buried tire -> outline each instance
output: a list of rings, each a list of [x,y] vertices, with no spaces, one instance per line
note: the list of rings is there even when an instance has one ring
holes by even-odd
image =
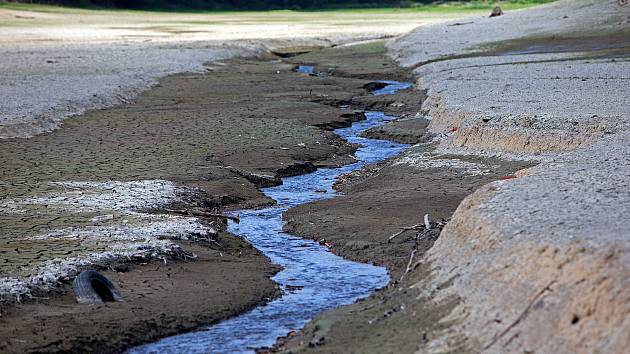
[[[103,275],[93,270],[89,270],[81,273],[77,276],[73,282],[73,289],[77,302],[81,304],[102,304],[106,302],[110,302],[123,301],[122,297],[113,284]]]

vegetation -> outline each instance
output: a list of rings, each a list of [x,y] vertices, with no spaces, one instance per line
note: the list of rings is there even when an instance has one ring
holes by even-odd
[[[141,9],[160,10],[262,10],[289,9],[293,10],[344,9],[398,8],[409,10],[446,10],[453,9],[460,10],[464,8],[477,9],[484,9],[494,6],[495,0],[450,1],[420,0],[290,0],[161,0],[0,0],[0,7],[5,7],[12,2],[21,3],[62,5],[74,7],[95,8]],[[502,0],[501,5],[507,8],[520,8],[553,1],[554,0]]]

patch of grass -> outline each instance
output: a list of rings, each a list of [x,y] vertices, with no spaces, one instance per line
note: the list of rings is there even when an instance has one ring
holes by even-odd
[[[50,5],[31,4],[21,3],[12,3],[0,2],[0,9],[24,11],[40,12],[45,13],[71,13],[85,11],[87,10],[82,9],[72,8]]]
[[[359,8],[337,9],[307,10],[303,10],[300,12],[321,12],[350,13],[403,13],[428,12],[441,13],[475,11],[486,10],[490,11],[495,5],[493,1],[482,1],[459,2],[436,4],[424,5],[420,4],[412,7],[396,8]],[[517,1],[502,2],[500,5],[503,10],[516,10],[553,2],[557,0],[515,0]]]
[[[257,15],[285,15],[289,16],[301,13],[322,13],[385,14],[399,14],[423,12],[443,13],[472,11],[491,10],[494,6],[494,2],[489,0],[475,0],[467,2],[457,2],[438,4],[423,5],[419,4],[411,7],[383,8],[378,7],[374,8],[341,8],[333,9],[329,8],[308,10],[272,10],[258,11],[246,10],[242,11],[234,10],[187,10],[183,9],[173,10],[163,10],[159,9],[153,10],[103,9],[91,9],[64,7],[60,6],[17,3],[8,3],[0,2],[0,9],[63,14],[100,13],[106,12],[117,13],[132,13],[136,14],[147,13],[183,13],[206,14],[217,14],[226,15],[233,14],[244,15],[248,14]],[[551,2],[556,0],[514,0],[501,2],[501,7],[505,10],[511,10],[524,8]]]

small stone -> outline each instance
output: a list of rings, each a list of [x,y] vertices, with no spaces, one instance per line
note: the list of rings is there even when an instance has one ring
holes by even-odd
[[[495,6],[492,11],[489,17],[494,17],[503,15],[503,12],[500,6]]]

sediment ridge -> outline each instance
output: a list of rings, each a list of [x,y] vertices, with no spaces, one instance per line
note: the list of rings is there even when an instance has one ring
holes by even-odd
[[[629,230],[624,216],[630,209],[628,123],[628,39],[629,9],[616,1],[558,1],[535,9],[510,12],[497,18],[474,18],[420,28],[388,43],[388,54],[417,77],[417,91],[427,93],[419,115],[429,120],[426,134],[432,136],[435,150],[415,146],[408,153],[388,163],[371,166],[340,181],[339,186],[347,195],[332,201],[303,206],[287,213],[287,228],[293,233],[325,238],[338,253],[357,259],[387,263],[394,279],[389,286],[357,304],[320,315],[300,333],[281,340],[276,349],[287,352],[355,353],[530,352],[568,353],[623,352],[630,344],[628,314],[630,310],[628,240]],[[421,231],[421,214],[450,219],[439,236]],[[463,176],[456,185],[445,171],[432,179],[430,166],[441,166]],[[457,158],[440,165],[431,154]],[[403,230],[395,247],[385,240]],[[465,180],[470,184],[466,191],[456,192]],[[375,215],[389,215],[385,224]],[[479,169],[480,162],[494,167]]]
[[[628,258],[630,229],[623,221],[630,207],[628,178],[630,174],[629,118],[627,113],[629,85],[627,57],[630,47],[627,39],[630,9],[614,1],[560,1],[534,9],[509,13],[497,19],[473,19],[467,24],[452,23],[419,29],[389,44],[390,53],[406,67],[417,67],[418,85],[429,92],[423,108],[430,120],[429,131],[441,135],[439,150],[470,154],[512,157],[541,161],[541,165],[521,171],[512,179],[489,183],[464,200],[424,259],[431,269],[431,276],[419,283],[419,287],[432,290],[433,301],[439,303],[452,298],[459,299],[458,305],[439,322],[448,325],[433,338],[417,344],[420,352],[441,352],[461,346],[475,352],[543,352],[566,353],[621,352],[630,345],[629,329],[630,297]]]

